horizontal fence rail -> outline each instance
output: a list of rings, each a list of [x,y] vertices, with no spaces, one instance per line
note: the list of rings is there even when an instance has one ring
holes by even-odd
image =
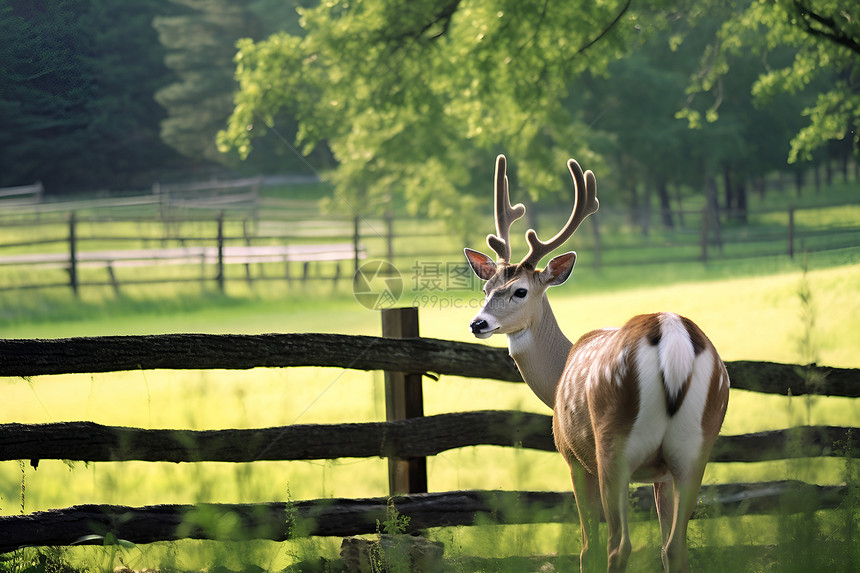
[[[383,422],[296,425],[255,429],[197,430],[151,429],[105,426],[90,422],[66,422],[46,424],[0,424],[0,461],[28,459],[35,465],[42,459],[70,459],[91,462],[123,461],[182,462],[239,462],[381,457],[417,458],[435,455],[452,449],[482,445],[517,447],[556,452],[552,434],[552,416],[516,411],[471,411]],[[852,432],[852,428],[829,426],[806,426],[794,428],[718,437],[710,461],[723,462],[756,462],[819,456],[860,456],[860,432]]]
[[[311,333],[294,334],[226,335],[188,334],[88,337],[69,339],[0,339],[0,376],[26,376],[159,369],[248,369],[259,367],[321,366],[363,370],[379,370],[448,375],[513,382],[523,381],[507,349],[479,344],[428,338],[393,339],[380,337]],[[767,393],[801,395],[809,393],[831,396],[860,397],[860,370],[749,361],[726,362],[732,388]]]
[[[325,280],[337,284],[342,277],[353,275],[367,255],[360,232],[360,218],[354,216],[347,226],[343,220],[324,222],[324,233],[309,232],[304,221],[276,221],[269,219],[262,224],[256,216],[227,217],[222,209],[216,209],[216,215],[203,217],[132,217],[93,216],[82,218],[74,210],[60,218],[4,221],[4,227],[25,227],[30,240],[22,240],[13,234],[14,240],[0,240],[0,267],[9,267],[20,273],[39,272],[44,280],[13,281],[0,283],[0,292],[32,288],[70,287],[76,295],[82,287],[112,287],[118,293],[123,286],[174,283],[215,283],[223,293],[227,281],[264,281]],[[172,268],[187,276],[161,273],[157,276],[128,271],[135,267]],[[224,268],[244,266],[244,273],[227,273]],[[259,231],[261,226],[277,228],[280,232],[272,234]],[[340,263],[352,263],[352,273],[342,272]],[[33,252],[32,248],[41,245],[51,252]],[[308,244],[309,239],[317,240],[320,244]],[[63,270],[68,280],[60,279]],[[311,273],[312,264],[317,272]],[[150,247],[154,242],[159,248]]]
[[[137,508],[111,505],[85,505],[18,516],[0,517],[0,552],[13,550],[22,545],[68,545],[88,539],[90,543],[101,544],[104,540],[94,536],[112,533],[116,538],[138,543],[187,539],[219,539],[217,532],[203,524],[229,516],[240,523],[246,539],[265,539],[278,541],[307,536],[345,536],[376,533],[379,522],[386,520],[389,498],[400,513],[411,518],[405,532],[412,533],[430,528],[477,524],[482,521],[505,524],[541,523],[569,523],[577,520],[572,494],[559,492],[457,491],[361,499],[327,499],[261,504],[226,504],[162,505]],[[702,501],[693,517],[768,514],[777,511],[787,514],[807,511],[810,506],[820,509],[834,509],[843,504],[848,486],[818,486],[795,481],[780,481],[749,484],[728,484],[703,486],[700,495]],[[631,520],[651,519],[653,511],[653,489],[645,485],[631,491]],[[238,540],[234,533],[228,540]]]

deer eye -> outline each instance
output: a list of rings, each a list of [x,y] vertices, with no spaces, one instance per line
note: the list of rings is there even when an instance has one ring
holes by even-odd
[[[525,298],[528,292],[528,290],[524,288],[520,288],[515,290],[514,295],[515,297],[520,298]]]

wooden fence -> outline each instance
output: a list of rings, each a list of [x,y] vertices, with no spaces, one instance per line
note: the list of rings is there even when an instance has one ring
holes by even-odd
[[[229,278],[225,268],[231,265],[244,267],[244,274],[231,277],[250,283],[263,280],[302,281],[323,279],[335,283],[345,277],[352,277],[367,254],[356,224],[348,242],[333,242],[325,237],[321,243],[290,243],[288,236],[260,234],[251,229],[254,223],[251,218],[227,219],[222,211],[213,218],[170,218],[158,219],[81,217],[72,211],[61,221],[48,219],[6,222],[7,227],[15,226],[33,228],[42,225],[56,228],[58,224],[65,226],[66,233],[61,237],[0,244],[0,249],[27,249],[25,253],[0,255],[0,269],[62,269],[68,274],[64,280],[0,284],[0,291],[39,288],[68,287],[77,295],[82,287],[110,286],[118,293],[122,285],[139,285],[182,282],[196,282],[216,285],[219,291],[224,292]],[[125,276],[120,269],[150,267],[181,266],[200,269],[198,273],[176,277],[152,277],[138,273]],[[128,224],[131,233],[112,235],[98,232],[82,238],[80,230],[82,224],[97,230],[101,222]],[[134,232],[136,225],[158,224],[164,233],[159,236],[142,236]],[[252,265],[279,264],[280,272],[266,275],[261,272],[252,272]],[[154,248],[122,248],[115,245],[152,242],[179,246],[162,246]],[[32,247],[46,247],[50,245],[62,245],[62,252],[32,253]],[[83,269],[103,269],[103,278],[82,278]],[[325,273],[318,271],[312,275],[311,264],[331,263],[332,269]],[[82,243],[99,244],[113,244],[114,248],[93,250],[82,247]],[[189,235],[173,231],[184,226],[195,225],[198,232]],[[342,271],[340,262],[349,264],[349,271]],[[226,229],[231,224],[237,230],[231,235]],[[294,265],[300,265],[300,271],[291,270]]]
[[[487,491],[428,492],[425,458],[457,447],[492,445],[554,451],[550,416],[516,411],[478,411],[422,416],[421,375],[446,375],[523,382],[507,350],[483,345],[417,337],[417,308],[383,310],[386,337],[321,334],[217,335],[187,334],[42,340],[0,340],[0,376],[32,376],[148,369],[247,369],[257,367],[317,366],[386,371],[386,422],[298,425],[258,429],[198,431],[111,427],[88,422],[0,425],[0,460],[29,460],[36,465],[42,459],[98,461],[240,462],[375,457],[389,458],[389,495],[374,498],[309,500],[281,503],[136,506],[83,505],[0,518],[0,553],[26,545],[67,545],[96,533],[140,543],[188,538],[211,539],[215,533],[201,523],[229,514],[243,526],[229,538],[284,540],[297,535],[344,536],[376,532],[377,520],[384,521],[390,495],[399,512],[410,517],[408,532],[435,527],[473,524],[483,516],[504,523],[576,522],[571,492]],[[816,426],[720,437],[712,454],[712,462],[751,462],[806,457],[859,455],[860,433],[856,428]],[[819,486],[793,481],[703,486],[700,497],[701,508],[718,508],[721,515],[808,511],[810,498],[817,509],[839,508],[847,494],[849,485]],[[734,389],[780,394],[860,397],[860,370],[741,361],[726,363]],[[633,492],[632,519],[647,519],[654,505],[650,487],[641,487]],[[825,380],[809,389],[807,379]]]
[[[215,183],[157,188],[144,205],[135,198],[117,200],[116,208],[150,209],[139,216],[112,213],[108,207],[78,205],[86,211],[13,213],[3,219],[5,229],[45,230],[37,238],[0,240],[0,271],[11,277],[20,271],[23,278],[0,280],[0,291],[39,288],[70,288],[76,293],[84,286],[108,286],[119,292],[122,285],[185,282],[211,284],[223,291],[230,280],[252,283],[258,280],[306,281],[320,279],[334,281],[354,275],[363,257],[376,258],[413,268],[418,260],[439,262],[459,258],[460,248],[419,234],[413,221],[396,221],[401,231],[395,234],[395,222],[390,212],[383,219],[370,221],[358,216],[330,216],[327,229],[308,234],[301,227],[308,217],[320,218],[315,203],[259,198],[255,179],[230,183],[229,187],[210,189]],[[716,261],[826,251],[860,246],[860,223],[843,220],[839,225],[815,224],[816,210],[839,208],[832,206],[749,212],[753,225],[717,225],[717,215],[706,210],[671,211],[679,225],[673,231],[655,231],[646,236],[616,229],[626,228],[628,214],[606,208],[588,221],[592,231],[579,236],[580,247],[588,250],[590,264],[600,267],[677,263],[710,263]],[[184,272],[152,276],[120,269],[131,265],[157,267],[185,265]],[[64,269],[65,275],[33,274],[34,269]],[[233,193],[238,183],[252,185],[251,190]],[[415,245],[432,245],[430,251],[415,253]],[[140,249],[139,245],[159,242],[161,247]],[[140,225],[149,225],[148,233],[134,233]],[[296,246],[309,246],[313,252],[299,253]],[[244,272],[227,273],[227,268],[244,267]],[[548,224],[555,225],[555,213],[547,214]],[[102,225],[111,224],[111,232],[99,231]],[[245,248],[241,256],[229,252]],[[100,268],[98,275],[86,269]],[[194,226],[196,233],[183,231]]]
[[[0,205],[6,207],[10,206],[29,205],[38,204],[43,200],[44,194],[44,187],[40,181],[33,184],[13,187],[0,188]]]

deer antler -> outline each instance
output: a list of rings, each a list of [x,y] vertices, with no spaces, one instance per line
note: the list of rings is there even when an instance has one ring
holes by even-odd
[[[535,268],[542,258],[563,244],[567,239],[571,237],[586,217],[598,210],[599,204],[596,195],[596,178],[590,169],[583,174],[582,167],[573,159],[569,159],[568,168],[573,179],[575,190],[575,197],[573,210],[568,221],[562,229],[546,243],[539,240],[536,233],[533,229],[529,229],[525,235],[530,246],[530,250],[520,264]]]
[[[512,223],[524,215],[525,207],[521,203],[511,207],[509,196],[509,187],[506,172],[506,159],[504,155],[499,155],[496,160],[495,179],[495,223],[497,235],[491,234],[487,236],[487,244],[497,253],[500,262],[509,263],[511,252],[509,236]]]

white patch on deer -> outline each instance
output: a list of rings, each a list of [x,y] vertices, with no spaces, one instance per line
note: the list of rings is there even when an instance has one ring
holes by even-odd
[[[661,313],[659,317],[661,332],[661,338],[658,345],[659,367],[662,372],[667,394],[671,401],[675,400],[689,377],[695,357],[693,345],[685,326],[678,315],[673,313]]]
[[[598,369],[603,353],[603,349],[601,345],[606,339],[608,335],[612,334],[616,329],[613,328],[609,329],[603,329],[601,333],[594,336],[580,348],[568,365],[567,370],[572,374],[581,369],[586,369],[588,372],[586,383],[588,387],[593,387],[600,383],[601,378]]]
[[[533,337],[530,327],[522,330],[508,334],[507,337],[509,353],[512,357],[519,354],[527,352],[533,343]]]
[[[663,442],[663,451],[664,457],[671,471],[682,479],[686,477],[685,473],[691,471],[697,462],[703,442],[702,427],[702,418],[707,399],[715,361],[713,353],[705,350],[695,359],[689,389],[683,403],[672,419]]]
[[[659,448],[669,423],[669,419],[666,414],[665,395],[659,364],[658,349],[650,344],[644,336],[636,345],[634,357],[638,382],[639,404],[637,416],[630,433],[625,448],[625,456],[629,463],[630,470],[634,471]]]

